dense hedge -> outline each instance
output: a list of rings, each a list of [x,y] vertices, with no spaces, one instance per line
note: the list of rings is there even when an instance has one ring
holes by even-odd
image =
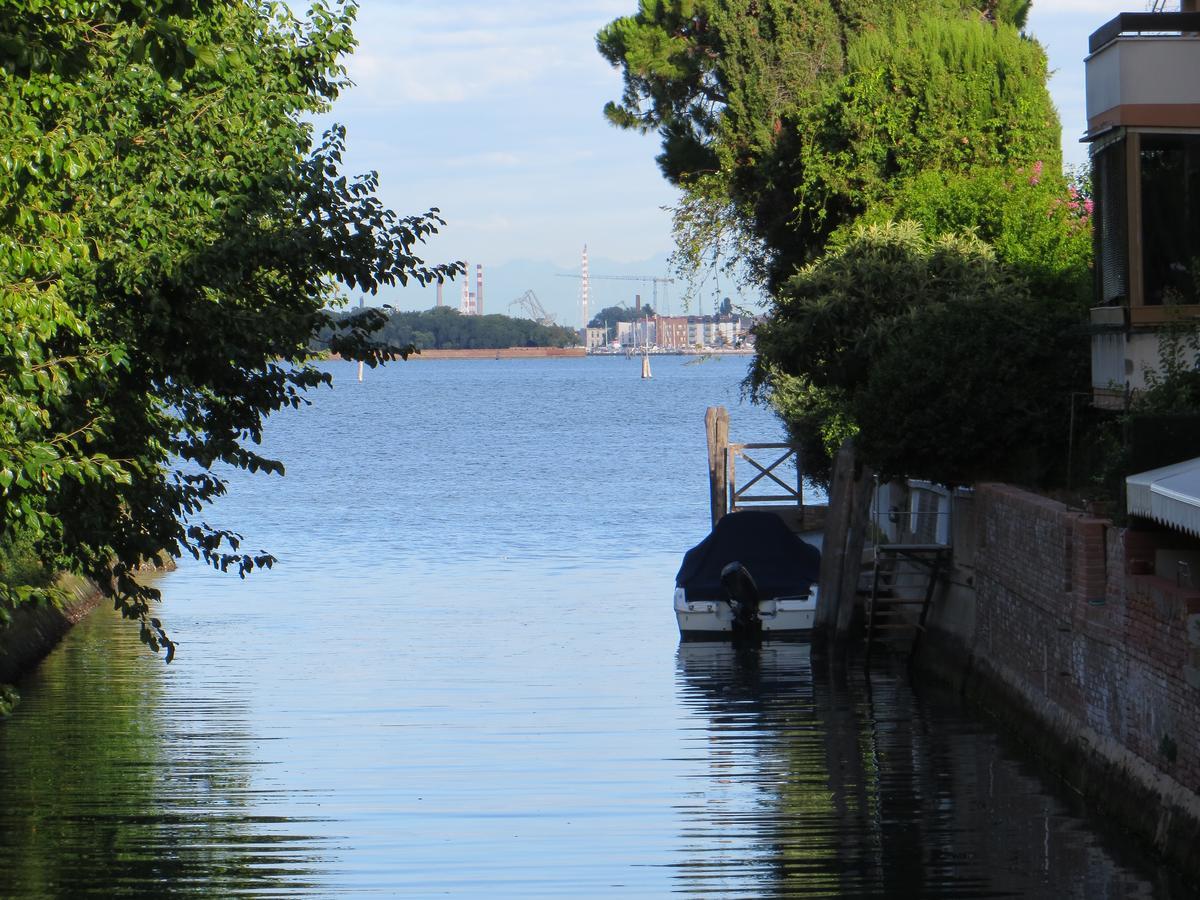
[[[793,277],[779,293],[771,319],[758,330],[758,353],[752,378],[757,389],[769,393],[798,441],[804,444],[807,468],[826,475],[832,453],[845,437],[854,436],[862,458],[885,476],[920,477],[947,484],[966,484],[983,479],[1010,479],[1033,484],[1054,477],[1053,467],[1061,464],[1071,392],[1087,382],[1087,341],[1078,326],[1084,308],[1078,302],[1036,295],[1021,272],[1000,262],[989,246],[974,237],[931,237],[914,223],[859,228],[843,246]]]

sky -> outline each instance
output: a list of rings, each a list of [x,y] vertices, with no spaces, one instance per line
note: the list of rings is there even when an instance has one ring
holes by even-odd
[[[355,86],[341,96],[331,117],[348,129],[347,171],[379,171],[383,201],[404,215],[437,206],[449,224],[425,248],[426,259],[483,263],[487,277],[487,312],[506,312],[509,303],[532,285],[545,306],[565,324],[578,325],[578,284],[555,275],[579,270],[581,249],[588,244],[592,273],[668,276],[667,257],[672,248],[669,210],[677,196],[656,168],[657,137],[618,130],[603,120],[602,105],[620,95],[621,77],[595,51],[595,34],[608,20],[637,11],[637,0],[524,0],[502,4],[480,0],[362,0],[356,30],[360,46],[347,65]],[[1089,34],[1120,11],[1145,11],[1151,0],[1034,0],[1027,30],[1047,48],[1052,73],[1050,89],[1063,123],[1064,162],[1075,165],[1085,161],[1083,63]],[[592,309],[636,290],[649,297],[652,284],[595,281]],[[432,290],[387,291],[384,300],[402,308],[429,308],[436,299]],[[708,285],[710,293],[732,292],[731,285]],[[447,302],[457,303],[458,288],[446,287]]]

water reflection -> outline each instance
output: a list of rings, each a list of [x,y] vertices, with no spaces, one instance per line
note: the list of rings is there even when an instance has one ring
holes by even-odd
[[[141,649],[132,630],[102,611],[91,617],[24,687],[25,701],[0,731],[0,820],[0,894],[6,898],[85,895],[128,896],[169,893],[186,896],[292,896],[314,888],[313,874],[322,865],[323,849],[303,832],[305,821],[270,813],[271,802],[260,795],[257,765],[239,752],[249,745],[252,726],[234,684],[224,693],[201,698],[174,691],[170,671]]]
[[[868,679],[859,667],[814,666],[806,645],[769,645],[739,652],[726,644],[680,645],[677,662],[679,701],[696,716],[688,742],[695,783],[680,811],[684,821],[677,887],[691,896],[1007,897],[1112,897],[1186,896],[1166,878],[1151,884],[1123,865],[1084,828],[1064,802],[1046,792],[1044,783],[959,710],[951,698],[929,688],[914,689],[902,667],[877,671]]]
[[[736,402],[739,370],[664,360],[647,383],[623,359],[398,366],[318,395],[316,405],[272,420],[267,450],[289,460],[287,479],[240,479],[212,521],[244,528],[248,545],[276,551],[284,563],[242,583],[187,564],[164,580],[166,617],[182,650],[170,668],[140,648],[135,631],[101,615],[76,630],[23,691],[18,714],[0,727],[0,897],[189,895],[497,897],[830,896],[1172,896],[1145,862],[1126,863],[1073,808],[946,697],[910,687],[901,670],[865,682],[858,670],[816,671],[803,645],[773,645],[741,658],[725,645],[679,645],[669,599],[680,552],[704,536],[708,505],[702,428],[705,405]],[[739,435],[770,439],[770,412],[737,410]]]

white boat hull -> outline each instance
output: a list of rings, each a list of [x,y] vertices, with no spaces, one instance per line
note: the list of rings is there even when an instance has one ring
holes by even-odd
[[[771,598],[759,602],[759,618],[762,624],[762,640],[804,640],[810,638],[815,618],[817,589],[814,585],[809,595]],[[720,600],[687,600],[682,589],[675,591],[674,606],[682,640],[729,640],[733,633],[733,612],[729,604]]]

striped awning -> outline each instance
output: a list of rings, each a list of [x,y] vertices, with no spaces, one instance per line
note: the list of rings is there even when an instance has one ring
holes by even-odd
[[[1200,537],[1200,457],[1186,461],[1126,477],[1127,510],[1129,514],[1144,517]]]

